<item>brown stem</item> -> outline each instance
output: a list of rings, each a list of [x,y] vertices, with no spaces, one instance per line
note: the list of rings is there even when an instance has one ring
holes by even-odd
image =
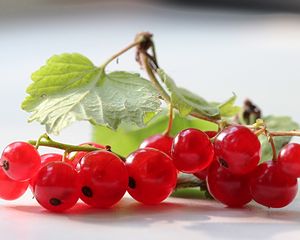
[[[273,132],[269,132],[269,133],[272,137],[281,136],[300,136],[300,131],[275,131]]]
[[[161,85],[155,76],[149,63],[149,61],[148,57],[145,53],[141,52],[140,53],[140,58],[142,62],[143,66],[145,69],[150,79],[150,80],[155,87],[161,95],[166,102],[169,103],[171,102],[171,99],[169,95]]]
[[[265,132],[266,129],[264,128],[262,128],[260,129],[256,131],[255,130],[255,135],[258,136]]]
[[[208,117],[202,116],[204,115],[199,115],[198,113],[192,112],[191,111],[190,115],[196,118],[211,122],[212,122],[218,125],[219,127],[220,122],[219,120],[210,118]]]
[[[126,47],[118,52],[112,56],[106,61],[100,66],[104,68],[108,65],[108,64],[118,57],[123,54],[127,51],[134,47],[138,46],[143,40],[144,39],[139,39],[130,44]]]
[[[173,120],[173,108],[172,104],[169,104],[169,115],[168,113],[169,117],[168,124],[167,128],[163,134],[166,136],[169,136],[172,128]]]
[[[273,153],[272,159],[273,161],[277,161],[277,156],[276,149],[273,137],[269,134],[268,135],[268,140],[271,146],[272,150],[272,155]]]

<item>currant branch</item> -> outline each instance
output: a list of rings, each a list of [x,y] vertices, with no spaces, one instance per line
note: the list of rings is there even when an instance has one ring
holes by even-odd
[[[161,84],[159,80],[156,77],[158,66],[158,64],[156,58],[155,47],[154,43],[152,39],[152,34],[146,33],[141,33],[137,35],[137,38],[142,37],[143,41],[137,48],[136,59],[139,64],[143,67],[148,75],[149,78],[153,85],[161,95],[165,102],[170,105],[172,102],[171,97]],[[188,115],[194,116],[193,117],[212,122],[218,125],[219,127],[220,121],[220,120],[215,119],[204,116],[196,112],[192,112]],[[153,56],[148,53],[148,48],[152,48]]]
[[[65,151],[65,155],[66,154],[73,152],[79,152],[77,151],[89,152],[101,150],[111,151],[111,147],[110,146],[106,146],[105,149],[91,146],[82,146],[67,144],[55,141],[50,138],[47,134],[43,134],[37,141],[35,140],[29,140],[28,143],[34,146],[39,147],[39,146],[50,147],[60,149]],[[126,160],[126,158],[118,154],[114,153],[115,154],[123,161],[125,162]],[[44,139],[46,140],[41,140]]]
[[[130,44],[126,47],[113,55],[106,61],[100,66],[103,68],[104,68],[110,63],[117,58],[126,52],[134,47],[135,47],[139,45],[144,41],[143,37],[139,37],[141,38],[137,38],[134,42]]]
[[[295,136],[300,137],[300,131],[271,131],[269,134],[273,137],[277,137],[288,136]]]

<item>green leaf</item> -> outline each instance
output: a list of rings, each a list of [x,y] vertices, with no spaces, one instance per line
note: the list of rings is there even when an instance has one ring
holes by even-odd
[[[175,83],[161,68],[157,70],[159,76],[167,91],[169,92],[173,106],[177,109],[182,116],[186,116],[192,112],[197,114],[203,116],[215,119],[219,119],[221,117],[231,117],[236,115],[240,111],[240,107],[234,105],[236,98],[235,93],[233,96],[223,103],[210,103],[201,97],[184,88],[177,87]]]
[[[299,125],[295,122],[289,117],[283,116],[274,116],[270,115],[263,118],[264,121],[269,131],[287,131],[294,130],[299,128]],[[262,147],[262,155],[261,162],[267,161],[272,159],[272,150],[270,145],[266,137],[262,135],[259,137]],[[291,142],[290,141],[292,137],[286,136],[282,137],[274,137],[274,141],[277,154],[283,146],[289,142]]]
[[[176,189],[171,195],[171,197],[177,198],[192,199],[212,199],[207,196],[207,192],[199,190],[201,189],[199,188],[187,188],[183,189]]]
[[[168,124],[168,120],[167,111],[163,111],[150,121],[146,127],[139,129],[131,125],[125,124],[121,124],[117,131],[113,131],[107,128],[100,126],[95,126],[93,129],[93,140],[102,144],[108,145],[112,146],[112,150],[117,153],[125,156],[137,149],[142,141],[146,138],[155,134],[162,133],[166,128]],[[176,113],[173,122],[173,126],[171,131],[171,135],[174,136],[180,131],[187,128],[195,128],[203,130],[217,130],[218,128],[216,124],[202,120],[191,117],[182,117]]]
[[[233,96],[223,103],[219,104],[218,105],[219,110],[222,117],[232,117],[239,113],[241,109],[239,106],[236,106],[234,105],[237,97],[236,97],[235,93]]]
[[[220,118],[220,112],[218,107],[212,105],[202,98],[191,92],[183,88],[177,87],[175,83],[162,69],[158,69],[157,72],[160,77],[161,81],[165,84],[165,87],[168,91],[170,93],[172,104],[179,112],[183,116],[185,116],[192,112],[199,114],[203,116],[218,119]]]
[[[116,130],[121,122],[129,122],[141,127],[145,125],[145,120],[149,121],[159,110],[160,106],[159,94],[152,86],[150,82],[136,74],[125,72],[114,72],[106,74],[103,68],[96,67],[88,58],[76,53],[68,54],[55,55],[48,60],[46,65],[31,75],[33,83],[28,87],[27,92],[29,94],[23,102],[22,107],[25,111],[33,113],[29,119],[30,122],[35,120],[46,126],[47,132],[57,134],[63,129],[75,121],[82,120],[87,120],[94,124],[104,125]]]

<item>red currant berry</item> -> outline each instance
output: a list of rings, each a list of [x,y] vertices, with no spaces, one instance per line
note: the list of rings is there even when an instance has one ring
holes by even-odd
[[[80,161],[88,152],[82,151],[78,151],[80,152],[76,152],[74,157],[72,161],[70,161],[71,165],[73,165],[75,168]],[[86,142],[88,143],[83,143],[78,146],[90,146],[95,147],[101,149],[105,149],[105,146],[92,142]],[[68,157],[71,158],[73,157]]]
[[[42,167],[51,162],[60,161],[62,161],[63,157],[61,154],[51,153],[49,154],[45,154],[41,155],[41,167]],[[31,190],[34,194],[34,188],[36,175],[30,179],[29,184]]]
[[[279,163],[281,169],[287,174],[295,178],[299,178],[300,176],[300,144],[294,143],[289,143],[280,150],[278,157],[278,165]]]
[[[207,134],[209,138],[212,138],[216,136],[217,135],[217,131],[205,131],[205,134]]]
[[[298,188],[297,179],[287,175],[281,170],[280,165],[273,161],[269,161],[261,164],[257,167],[251,175],[250,183],[249,184],[251,193],[254,200],[258,203],[270,208],[281,208],[287,205],[292,202],[295,197],[297,193]]]
[[[151,148],[143,148],[145,149],[140,149],[134,152],[127,158],[126,163],[127,168],[129,177],[128,192],[134,199],[142,203],[147,204],[157,204],[161,202],[169,196],[175,188],[177,180],[177,172],[170,157],[164,153],[158,150]]]
[[[219,160],[220,164],[234,174],[246,174],[252,171],[257,165],[260,159],[261,155],[261,146],[259,141],[256,135],[250,130],[246,127],[239,125],[227,127],[223,130],[217,136],[214,142],[215,152],[216,156]]]
[[[208,189],[211,195],[217,200],[226,205],[230,207],[241,207],[249,203],[252,199],[248,186],[249,175],[245,175],[241,176],[234,175],[226,169],[221,166],[218,161],[214,161],[209,168],[207,179],[207,183]]]
[[[63,157],[61,154],[51,153],[47,154],[45,154],[41,155],[41,165],[44,166],[49,163],[52,162],[58,161],[62,161]]]
[[[147,148],[145,147],[157,149],[165,153],[170,156],[171,156],[171,151],[173,139],[172,137],[161,134],[157,134],[147,138],[141,143],[140,148]]]
[[[209,138],[205,133],[199,130],[190,128],[191,129],[187,129],[180,131],[174,139],[172,147],[172,153],[171,155],[173,159],[175,167],[180,171],[187,173],[194,173],[202,170],[209,166],[212,161],[214,157],[214,150]]]
[[[124,162],[116,155],[108,151],[103,150],[99,151],[91,152],[85,155],[78,164],[79,174],[81,181],[81,193],[80,198],[87,204],[94,207],[105,208],[110,207],[119,202],[125,193],[128,185],[128,175],[126,167]]]
[[[1,160],[1,164],[4,171],[11,179],[18,181],[24,181],[28,180],[34,176],[39,169],[41,165],[41,161],[40,156],[37,150],[32,145],[25,142],[14,142],[7,146],[4,150],[2,154]]]
[[[195,176],[201,180],[203,181],[207,181],[206,180],[208,174],[209,168],[215,160],[216,161],[217,161],[215,157],[214,158],[210,165],[204,169],[196,172],[195,171],[194,176]],[[208,133],[206,132],[205,132],[206,134]],[[213,133],[216,134],[216,132]],[[209,134],[208,136],[210,137]]]
[[[194,175],[201,180],[205,181],[206,180],[209,168],[209,167],[206,168],[200,171],[195,172]]]
[[[21,182],[13,180],[7,176],[1,168],[0,169],[0,198],[4,199],[5,200],[14,200],[18,198],[24,194],[28,187],[28,181],[25,181]]]
[[[80,182],[78,174],[72,166],[63,162],[51,162],[46,165],[42,167],[39,171],[36,176],[35,182],[34,193],[35,197],[39,204],[45,208],[50,211],[57,212],[61,212],[66,210],[74,206],[78,200],[80,192]]]

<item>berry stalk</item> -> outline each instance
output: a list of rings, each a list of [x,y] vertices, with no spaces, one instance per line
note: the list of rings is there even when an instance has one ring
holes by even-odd
[[[300,137],[300,131],[276,131],[272,132],[269,132],[269,133],[272,137],[283,136],[296,136]]]
[[[55,148],[63,150],[67,153],[82,151],[85,152],[90,152],[100,150],[104,150],[101,148],[99,148],[91,146],[82,146],[67,144],[55,141],[49,138],[48,140],[42,140],[38,141],[34,140],[29,140],[28,143],[35,146],[42,146]],[[120,155],[115,153],[119,157],[125,162],[126,158]],[[110,148],[110,146],[106,146],[106,151],[111,151]]]
[[[107,66],[107,65],[120,56],[126,52],[134,47],[138,46],[139,45],[144,41],[146,40],[142,37],[139,38],[137,38],[134,42],[130,44],[126,47],[113,55],[100,66],[104,68]]]
[[[167,129],[165,130],[163,134],[166,136],[169,136],[172,128],[173,122],[173,108],[172,104],[169,104],[169,111],[168,115],[169,117]]]

